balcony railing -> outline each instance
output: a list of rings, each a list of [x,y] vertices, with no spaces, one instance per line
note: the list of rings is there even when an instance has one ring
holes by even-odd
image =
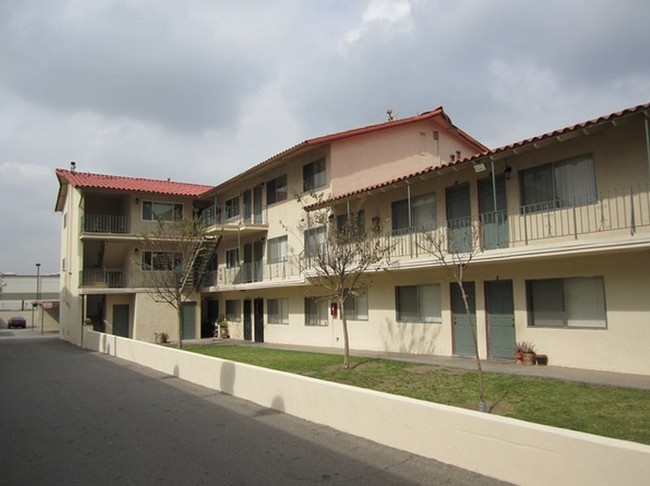
[[[243,204],[234,208],[231,206],[220,205],[208,207],[201,214],[202,223],[207,227],[217,225],[229,225],[244,224],[263,225],[267,223],[266,212],[263,208],[248,204]]]
[[[250,263],[245,263],[235,267],[229,268],[223,266],[216,270],[207,274],[203,282],[205,287],[226,286],[259,282],[266,282],[281,281],[300,276],[304,270],[303,259],[298,256],[292,256],[282,261],[270,263],[266,260]]]
[[[85,288],[105,289],[110,288],[124,288],[127,284],[124,271],[118,270],[87,269],[80,272],[80,287]]]
[[[432,255],[432,245],[447,251],[464,252],[472,240],[483,250],[533,245],[543,240],[578,240],[597,235],[633,235],[641,228],[650,226],[650,192],[645,185],[619,190],[606,191],[587,201],[578,199],[546,202],[542,204],[523,206],[516,211],[500,211],[440,222],[435,228],[412,228],[395,231],[389,235],[378,237],[386,240],[382,243],[390,248],[390,255],[394,258],[416,258]]]
[[[124,216],[112,215],[106,215],[86,214],[82,216],[81,227],[81,233],[98,233],[121,234],[126,234],[130,231],[128,218]]]
[[[650,192],[647,185],[620,190],[603,192],[590,201],[553,201],[540,205],[520,207],[516,210],[485,213],[478,216],[443,221],[434,227],[404,229],[376,237],[379,241],[379,245],[389,249],[389,257],[392,261],[425,258],[431,258],[437,248],[443,251],[464,251],[468,244],[475,244],[488,255],[491,250],[537,245],[541,242],[595,241],[602,236],[632,236],[644,228],[650,228]],[[306,269],[313,268],[315,260],[301,255],[288,256],[284,261],[270,262],[266,260],[242,264],[233,268],[227,268],[223,265],[216,271],[208,272],[203,279],[203,287],[229,286],[262,282],[279,282],[300,277]],[[139,270],[128,272],[121,270],[93,270],[82,270],[80,286],[90,288],[146,287],[147,283],[143,272]]]

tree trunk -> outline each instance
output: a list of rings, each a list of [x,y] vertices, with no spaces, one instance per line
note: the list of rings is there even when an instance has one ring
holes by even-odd
[[[183,344],[183,310],[182,301],[179,300],[177,308],[178,330],[178,342],[177,346],[178,348],[182,348]]]
[[[343,369],[349,369],[350,365],[349,352],[349,335],[348,330],[346,313],[345,312],[344,301],[339,298],[337,302],[341,318],[344,342],[344,356]]]
[[[456,283],[458,283],[463,301],[468,321],[472,336],[474,347],[478,373],[479,391],[479,411],[485,411],[484,388],[482,369],[482,366],[479,355],[477,335],[475,326],[471,317],[471,312],[462,280]]]

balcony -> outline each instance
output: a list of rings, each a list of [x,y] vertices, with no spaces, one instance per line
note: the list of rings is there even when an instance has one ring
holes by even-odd
[[[265,232],[268,227],[266,211],[259,206],[247,204],[235,207],[222,205],[214,206],[205,209],[201,214],[202,223],[208,232],[219,231],[236,231],[242,233],[248,233]]]
[[[212,272],[207,273],[203,282],[203,287],[216,287],[249,284],[264,282],[264,283],[277,282],[300,278],[304,269],[303,260],[300,256],[292,256],[283,261],[270,263],[267,261],[262,261],[250,263],[245,263],[235,267],[229,268],[222,266],[217,270]]]
[[[99,289],[122,288],[126,287],[127,281],[124,271],[120,270],[88,269],[80,271],[80,288],[89,289]]]
[[[82,234],[87,233],[118,234],[128,234],[130,230],[129,220],[126,216],[112,215],[84,214],[81,218],[81,223],[80,230]]]
[[[520,207],[516,210],[492,212],[470,217],[444,221],[433,228],[412,228],[394,232],[390,235],[379,237],[385,240],[382,244],[390,247],[390,258],[419,258],[430,257],[434,252],[433,245],[445,252],[451,250],[457,252],[467,251],[472,242],[477,243],[482,251],[509,248],[518,248],[549,243],[564,243],[574,241],[594,241],[609,236],[634,236],[640,229],[650,227],[650,193],[648,185],[599,193],[596,198],[589,201],[571,200],[554,201]]]

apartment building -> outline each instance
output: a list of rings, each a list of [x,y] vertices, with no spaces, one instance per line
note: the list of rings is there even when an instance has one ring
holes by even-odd
[[[470,356],[475,352],[470,325],[474,326],[481,358],[512,359],[515,341],[529,341],[555,365],[645,374],[650,373],[650,356],[634,352],[650,339],[648,296],[650,292],[650,197],[647,189],[650,176],[649,103],[491,150],[455,126],[441,108],[412,117],[351,130],[304,141],[213,187],[56,171],[61,185],[56,210],[63,212],[62,269],[61,321],[63,338],[77,341],[83,321],[102,322],[104,330],[151,342],[162,329],[174,336],[175,310],[155,301],[145,287],[133,280],[144,268],[133,256],[138,250],[134,231],[164,214],[199,214],[207,233],[220,241],[187,302],[187,337],[210,337],[217,317],[226,316],[232,338],[320,346],[342,346],[340,314],[311,278],[310,247],[324,240],[325,227],[310,226],[310,213],[327,206],[333,223],[354,213],[362,229],[389,247],[390,257],[380,268],[369,271],[368,286],[346,302],[351,348],[425,354]],[[472,319],[468,319],[454,279],[429,243],[435,234],[444,234],[445,252],[463,254],[463,236],[476,235],[478,246],[464,272]],[[121,233],[105,226],[116,216]],[[112,186],[98,182],[110,178]]]

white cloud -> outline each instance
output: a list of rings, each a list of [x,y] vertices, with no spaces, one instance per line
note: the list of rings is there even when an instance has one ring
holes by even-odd
[[[411,16],[412,10],[410,1],[405,0],[372,0],[368,5],[362,15],[361,22],[359,26],[347,32],[339,47],[343,51],[348,47],[353,44],[360,41],[369,31],[379,25],[388,31],[401,33],[409,31],[412,27]]]

